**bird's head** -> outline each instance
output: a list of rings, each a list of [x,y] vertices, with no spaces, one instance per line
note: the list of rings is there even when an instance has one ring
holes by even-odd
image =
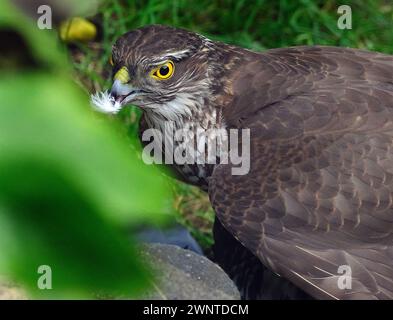
[[[185,30],[159,25],[151,25],[127,33],[118,39],[113,47],[111,63],[113,67],[113,85],[111,91],[111,95],[119,107],[129,104],[137,105],[145,110],[160,115],[167,120],[173,120],[181,116],[191,116],[192,110],[205,98],[209,96],[212,85],[209,71],[211,67],[209,59],[213,43],[200,35]]]

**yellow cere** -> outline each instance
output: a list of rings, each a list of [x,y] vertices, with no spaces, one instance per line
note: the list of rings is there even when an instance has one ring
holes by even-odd
[[[122,68],[118,70],[114,77],[115,80],[119,80],[120,82],[124,84],[129,82],[130,80],[130,78],[128,70],[124,65]]]
[[[175,67],[174,68],[174,63],[171,61],[167,61],[167,62],[152,70],[150,74],[154,79],[160,80],[164,80],[168,79],[173,75]]]

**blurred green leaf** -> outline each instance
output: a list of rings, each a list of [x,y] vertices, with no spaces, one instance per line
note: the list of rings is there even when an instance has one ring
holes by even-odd
[[[137,261],[136,253],[128,244],[127,240],[116,232],[116,228],[105,218],[97,214],[99,210],[74,183],[58,170],[57,166],[38,159],[20,159],[5,168],[3,160],[0,166],[0,183],[2,190],[1,197],[0,224],[0,261],[1,271],[26,286],[33,297],[60,298],[91,298],[101,293],[114,296],[134,296],[147,281],[148,276]],[[41,290],[36,286],[40,275],[37,271],[40,265],[48,265],[52,271],[52,290]]]
[[[0,75],[0,273],[19,281],[30,289],[30,293],[35,297],[58,298],[87,298],[99,294],[132,297],[147,283],[147,274],[139,263],[134,249],[130,246],[128,237],[120,232],[120,227],[147,222],[159,223],[167,218],[170,205],[170,197],[166,190],[166,179],[154,167],[143,165],[132,142],[119,128],[91,110],[88,97],[66,75],[68,65],[54,35],[38,29],[5,1],[0,6],[0,30],[12,30],[20,35],[37,58],[53,68],[38,68],[15,72],[4,71]],[[39,290],[37,285],[39,265],[51,266],[53,278],[53,290]],[[19,28],[12,17],[27,25]],[[44,51],[51,51],[46,57]]]
[[[12,161],[22,158],[42,158],[52,162],[65,171],[83,188],[88,196],[99,205],[102,210],[121,223],[150,220],[163,219],[165,215],[154,215],[154,213],[165,213],[164,207],[169,209],[170,204],[162,194],[165,179],[153,166],[147,166],[137,159],[137,154],[121,134],[112,130],[105,121],[99,121],[100,117],[95,115],[90,109],[88,98],[67,79],[55,76],[34,73],[17,76],[0,77],[0,148],[1,161]]]
[[[103,290],[107,293],[132,294],[147,278],[136,262],[135,253],[129,247],[127,239],[116,233],[115,222],[134,223],[148,219],[161,219],[165,216],[152,213],[161,212],[166,200],[162,192],[164,188],[163,181],[137,160],[130,147],[104,123],[99,123],[85,109],[89,107],[86,99],[69,81],[43,74],[27,74],[17,77],[9,75],[0,79],[0,213],[1,218],[0,235],[9,237],[0,241],[0,265],[7,269],[2,270],[29,285],[35,295],[46,294],[50,297],[78,296],[77,288],[85,295]],[[43,264],[51,266],[53,271],[54,291],[38,291],[36,286],[38,266]],[[149,186],[148,190],[141,188],[142,182]]]

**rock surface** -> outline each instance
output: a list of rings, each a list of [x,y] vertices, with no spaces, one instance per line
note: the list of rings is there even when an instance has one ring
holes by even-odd
[[[144,244],[141,249],[142,256],[148,261],[154,261],[151,267],[157,273],[157,277],[154,281],[152,290],[144,296],[147,299],[166,299],[170,300],[181,299],[193,299],[197,300],[202,299],[221,299],[225,300],[232,299],[240,299],[240,295],[235,285],[220,267],[208,259],[195,253],[173,245],[159,244]]]

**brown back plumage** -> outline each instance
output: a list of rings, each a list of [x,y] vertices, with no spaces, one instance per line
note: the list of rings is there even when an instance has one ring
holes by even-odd
[[[245,64],[232,78],[233,101],[225,109],[226,122],[231,126],[251,128],[251,172],[245,176],[232,176],[228,164],[215,167],[209,186],[209,193],[215,211],[225,227],[271,269],[290,280],[316,298],[349,299],[393,299],[393,216],[392,201],[393,177],[393,56],[348,49],[324,47],[300,47],[296,48],[271,50]],[[352,271],[352,288],[342,289],[338,286],[340,266],[350,266]]]

